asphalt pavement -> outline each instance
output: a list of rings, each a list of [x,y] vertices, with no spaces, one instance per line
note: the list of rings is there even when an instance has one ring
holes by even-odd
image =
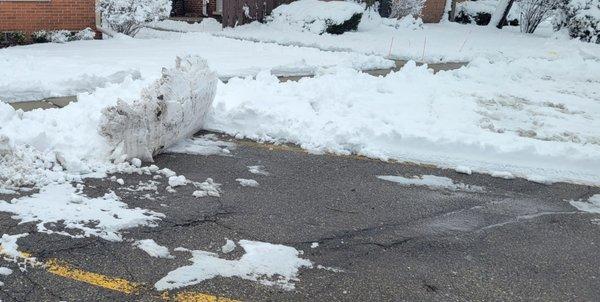
[[[216,155],[163,154],[156,157],[155,165],[173,170],[190,180],[202,182],[209,177],[221,185],[221,197],[193,197],[194,186],[177,187],[174,193],[165,192],[166,179],[159,180],[159,193],[150,200],[141,192],[124,190],[118,183],[104,179],[86,179],[84,193],[91,197],[101,196],[112,189],[128,206],[150,209],[167,215],[156,227],[137,227],[122,232],[125,242],[111,242],[94,237],[77,239],[55,234],[36,233],[33,223],[20,224],[6,213],[0,213],[0,232],[11,234],[29,232],[29,236],[19,239],[19,248],[40,263],[20,271],[14,263],[0,260],[0,266],[13,268],[13,275],[1,277],[0,298],[4,301],[214,301],[223,300],[266,301],[600,301],[600,234],[599,215],[580,212],[567,201],[583,199],[600,192],[600,188],[561,183],[548,185],[517,179],[510,180],[479,174],[468,175],[429,166],[373,160],[360,157],[307,153],[296,147],[278,146],[235,140],[236,146],[228,156]],[[288,245],[304,252],[301,257],[331,269],[301,268],[294,290],[286,290],[243,279],[218,277],[174,291],[158,292],[151,286],[170,271],[190,263],[190,253],[174,252],[175,259],[155,259],[130,244],[133,239],[151,239],[170,248],[180,247],[218,252],[226,238],[237,240],[245,239]],[[433,175],[447,177],[458,183],[481,187],[479,192],[402,185],[377,178],[378,175]],[[151,180],[149,175],[123,174],[118,176],[128,184]],[[243,187],[236,178],[254,179],[260,184],[256,187]],[[247,167],[261,165],[270,175],[251,174]],[[236,259],[244,253],[238,249],[224,257]]]

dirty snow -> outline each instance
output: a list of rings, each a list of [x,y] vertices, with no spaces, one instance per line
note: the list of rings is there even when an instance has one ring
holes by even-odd
[[[570,204],[577,208],[578,210],[586,212],[600,214],[600,194],[597,194],[592,196],[586,201],[576,201],[570,200]]]
[[[158,244],[152,239],[145,239],[143,240],[138,240],[133,243],[133,247],[134,246],[142,250],[152,257],[161,258],[167,258],[171,259],[176,258],[171,255],[168,248],[164,246]]]
[[[481,186],[468,185],[461,183],[456,183],[450,178],[432,175],[427,175],[415,176],[411,178],[401,177],[403,176],[386,175],[376,177],[383,180],[394,182],[406,186],[424,186],[435,189],[445,189],[454,191],[458,191],[483,192],[484,190]]]
[[[236,277],[257,282],[266,285],[279,287],[288,290],[294,290],[294,282],[298,282],[298,270],[303,267],[310,268],[314,265],[308,260],[299,257],[300,252],[293,247],[256,241],[240,240],[239,245],[244,249],[245,253],[240,259],[230,260],[219,258],[218,254],[200,250],[189,250],[178,248],[179,251],[189,251],[192,255],[192,264],[178,268],[170,272],[154,285],[157,290],[175,289],[200,283],[203,281],[217,277]]]
[[[112,192],[96,198],[91,198],[84,195],[71,184],[64,183],[62,184],[51,184],[41,188],[40,192],[26,197],[16,198],[10,201],[0,201],[0,211],[13,213],[12,219],[18,219],[22,223],[33,222],[37,223],[37,231],[50,234],[59,234],[77,238],[96,236],[112,241],[122,241],[120,230],[140,226],[156,226],[156,221],[165,216],[161,213],[139,208],[129,208],[126,203],[121,202],[118,196]],[[61,226],[72,231],[58,230]]]
[[[240,185],[244,187],[255,187],[259,186],[259,184],[256,180],[250,179],[237,178],[236,181],[239,182]]]
[[[173,145],[165,150],[165,153],[182,153],[196,155],[229,155],[236,146],[235,143],[218,140],[218,138],[213,134],[208,134],[202,136],[185,139]]]

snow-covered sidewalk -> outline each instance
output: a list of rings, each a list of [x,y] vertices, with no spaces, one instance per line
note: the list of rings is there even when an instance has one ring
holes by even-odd
[[[420,27],[413,24],[399,22],[395,23],[388,19],[383,19],[372,12],[366,11],[357,31],[338,35],[324,34],[320,35],[307,31],[298,31],[285,24],[257,22],[224,30],[214,34],[254,41],[271,42],[286,45],[308,46],[326,50],[352,51],[367,54],[373,54],[397,59],[427,62],[467,62],[479,57],[494,59],[511,59],[525,57],[531,57],[552,59],[568,57],[574,54],[590,58],[600,58],[600,49],[596,45],[559,37],[554,38],[548,24],[544,23],[535,35],[519,33],[516,27],[507,27],[502,30],[481,26],[452,23],[424,24]]]
[[[275,74],[288,75],[314,73],[317,69],[335,66],[344,66],[359,69],[387,68],[393,66],[393,62],[377,56],[371,56],[355,53],[342,53],[321,51],[313,48],[287,47],[266,43],[257,43],[212,36],[205,33],[194,33],[184,34],[159,32],[145,29],[136,39],[116,39],[89,41],[79,41],[62,44],[50,43],[0,49],[0,100],[7,102],[40,99],[46,97],[72,95],[81,92],[90,92],[109,83],[119,83],[128,77],[150,81],[158,78],[162,67],[169,66],[177,55],[197,54],[208,60],[211,68],[221,77],[253,75],[262,70],[270,70]]]

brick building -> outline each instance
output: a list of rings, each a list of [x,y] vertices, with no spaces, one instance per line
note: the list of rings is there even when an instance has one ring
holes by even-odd
[[[0,32],[13,31],[33,32],[39,30],[55,30],[64,29],[73,31],[83,29],[87,27],[94,29],[96,24],[95,0],[0,0]]]

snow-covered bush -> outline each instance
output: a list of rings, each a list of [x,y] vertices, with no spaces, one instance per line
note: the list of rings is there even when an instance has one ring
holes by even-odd
[[[554,24],[555,30],[561,30],[562,28],[566,28],[572,38],[577,38],[583,41],[600,44],[600,0],[561,0],[558,6],[557,13],[554,20]]]
[[[37,31],[32,34],[32,39],[34,43],[44,43],[49,42],[48,37],[47,39],[48,34],[47,31],[43,30],[39,30],[41,31]]]
[[[74,34],[73,37],[76,40],[92,40],[94,39],[96,34],[92,29],[88,27]]]
[[[145,23],[164,19],[169,17],[172,6],[171,0],[101,0],[99,4],[99,10],[102,15],[103,26],[106,26],[115,31],[128,35],[133,36],[142,28]]]
[[[540,23],[544,20],[549,17],[553,10],[558,5],[558,0],[519,0],[519,6],[521,10],[519,21],[521,32],[528,33],[533,33]]]
[[[357,29],[364,11],[364,7],[360,4],[353,2],[341,1],[299,0],[286,5],[282,5],[274,9],[267,21],[274,24],[292,28],[301,31],[307,31],[319,34],[325,33],[338,34],[348,31]]]
[[[69,41],[70,41],[72,34],[70,31],[66,30],[56,30],[48,33],[47,37],[48,41],[55,43],[65,43]]]
[[[421,13],[425,0],[391,0],[391,8],[390,17],[400,19],[407,16],[419,17]]]

